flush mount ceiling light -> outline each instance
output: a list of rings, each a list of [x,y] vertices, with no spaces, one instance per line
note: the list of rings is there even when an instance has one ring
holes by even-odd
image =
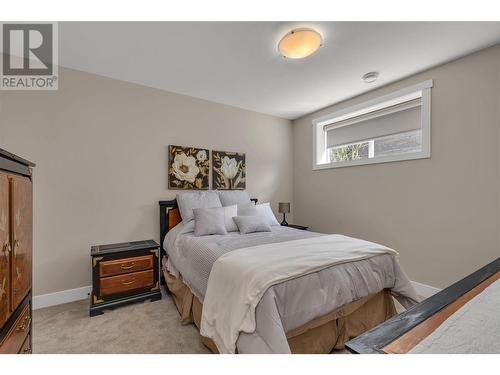
[[[371,83],[377,80],[379,73],[377,72],[369,72],[365,74],[364,74],[362,78],[365,83]]]
[[[278,45],[278,50],[283,57],[294,59],[300,59],[309,56],[318,50],[322,45],[322,37],[317,31],[307,28],[301,28],[299,29],[295,29],[286,34],[280,41]]]

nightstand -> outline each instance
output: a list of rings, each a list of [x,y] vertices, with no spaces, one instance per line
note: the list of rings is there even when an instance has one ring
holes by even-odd
[[[291,228],[302,230],[308,230],[308,228],[310,227],[306,226],[291,224],[287,224],[289,225],[285,225]]]
[[[152,240],[140,241],[93,246],[91,248],[92,290],[91,294],[90,317],[101,314],[103,310],[149,299],[153,301],[160,300],[161,296],[159,285],[159,244]]]

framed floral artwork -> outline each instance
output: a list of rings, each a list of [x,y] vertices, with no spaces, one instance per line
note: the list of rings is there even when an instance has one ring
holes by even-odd
[[[212,166],[213,170],[212,177],[213,183],[212,185],[213,189],[226,190],[244,190],[246,187],[246,169],[245,154],[243,153],[216,151],[212,151]]]
[[[209,189],[209,173],[210,167],[209,150],[198,148],[169,145],[169,153],[168,161],[169,165],[168,176],[168,184],[170,189]]]

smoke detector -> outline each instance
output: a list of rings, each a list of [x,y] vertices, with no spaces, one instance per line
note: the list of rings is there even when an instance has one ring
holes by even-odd
[[[363,81],[366,83],[371,83],[376,81],[379,75],[379,73],[377,72],[368,72],[362,76]]]

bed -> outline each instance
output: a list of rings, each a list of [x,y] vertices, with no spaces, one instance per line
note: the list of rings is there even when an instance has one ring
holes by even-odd
[[[349,351],[360,354],[500,354],[500,320],[498,312],[500,307],[500,258],[497,259],[440,292],[413,306],[407,311],[390,319],[369,331],[348,342],[346,346]]]
[[[346,342],[395,315],[393,296],[405,307],[409,307],[418,301],[418,297],[395,257],[389,254],[380,254],[359,260],[337,264],[293,277],[266,287],[252,313],[255,321],[252,329],[239,331],[233,348],[228,348],[215,343],[214,339],[201,335],[201,341],[214,353],[327,353],[343,349]],[[228,254],[245,253],[249,249],[256,249],[268,246],[276,249],[291,244],[319,242],[325,239],[323,234],[278,226],[268,233],[254,233],[242,236],[238,232],[222,235],[195,237],[189,227],[182,223],[176,200],[159,202],[162,263],[162,269],[166,285],[174,300],[183,324],[194,323],[198,329],[203,329],[202,322],[212,301],[212,297],[206,300],[209,277],[215,264]]]

